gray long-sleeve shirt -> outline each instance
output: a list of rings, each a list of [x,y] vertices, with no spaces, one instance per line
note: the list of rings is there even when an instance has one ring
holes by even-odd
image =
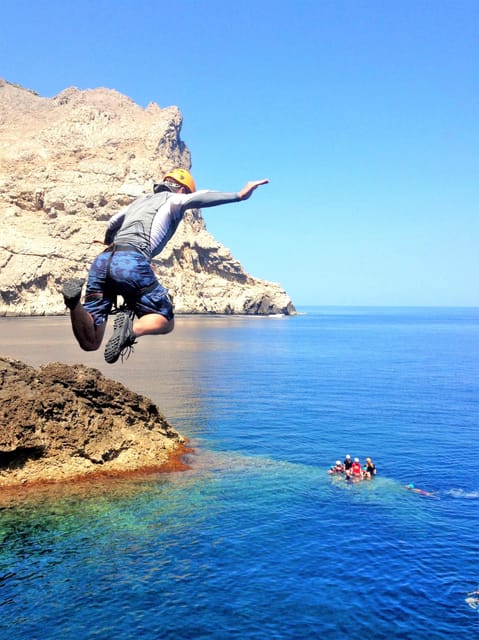
[[[240,200],[239,194],[203,190],[189,194],[173,193],[166,191],[146,195],[139,198],[112,217],[109,221],[105,236],[105,243],[130,244],[143,254],[149,261],[160,253],[175,232],[187,209],[210,207],[235,202]]]

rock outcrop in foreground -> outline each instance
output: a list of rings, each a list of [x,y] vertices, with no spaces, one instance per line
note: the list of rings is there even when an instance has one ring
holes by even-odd
[[[102,88],[90,90],[66,89],[53,98],[42,98],[36,93],[0,79],[0,315],[54,315],[66,312],[60,292],[64,278],[85,276],[89,265],[102,247],[93,240],[103,240],[106,222],[114,213],[140,195],[151,190],[154,183],[175,166],[191,168],[190,152],[180,137],[183,117],[177,107],[161,108],[153,102],[144,109],[116,91]],[[176,313],[261,314],[291,314],[295,312],[291,299],[280,285],[251,277],[225,248],[208,233],[200,211],[189,211],[175,235],[154,264],[158,277],[174,296]],[[231,185],[232,190],[244,185]]]
[[[12,358],[0,357],[0,487],[43,481],[60,481],[93,474],[117,474],[126,472],[167,468],[170,460],[184,452],[184,438],[173,429],[150,400],[129,390],[119,383],[105,378],[98,370],[80,365],[69,366],[59,363],[50,363],[37,370]]]

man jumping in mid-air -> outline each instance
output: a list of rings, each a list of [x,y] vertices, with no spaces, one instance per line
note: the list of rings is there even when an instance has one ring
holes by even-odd
[[[158,281],[151,267],[151,260],[160,253],[175,232],[187,209],[211,207],[248,199],[258,186],[268,183],[268,179],[249,182],[237,193],[227,193],[204,190],[196,191],[194,180],[188,171],[181,169],[174,169],[165,176],[161,182],[154,185],[153,193],[140,197],[111,218],[106,231],[104,243],[109,246],[92,262],[89,272],[84,304],[79,303],[84,280],[74,279],[64,283],[63,290],[65,305],[69,308],[73,332],[81,348],[87,351],[97,350],[101,345],[105,331],[107,319],[117,295],[122,296],[137,317],[134,321],[128,312],[122,310],[116,315],[113,334],[105,348],[105,360],[112,364],[143,335],[154,334],[167,334],[174,329],[174,311],[168,292]]]

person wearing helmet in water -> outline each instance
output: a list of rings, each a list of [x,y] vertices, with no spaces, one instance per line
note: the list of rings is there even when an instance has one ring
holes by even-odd
[[[121,295],[134,311],[135,320],[126,310],[116,314],[113,333],[105,348],[104,356],[107,363],[113,363],[143,335],[166,334],[174,329],[174,313],[172,303],[167,291],[158,281],[151,267],[151,260],[161,252],[176,230],[187,209],[211,207],[248,199],[258,186],[268,183],[268,179],[248,182],[239,192],[224,192],[205,190],[197,191],[193,177],[188,171],[178,168],[167,173],[161,182],[154,184],[153,193],[142,196],[110,218],[103,243],[109,246],[93,262],[89,271],[85,297],[83,306],[80,301],[84,279],[72,279],[63,285],[64,303],[69,308],[73,332],[81,348],[86,351],[96,351],[100,346],[104,336],[107,320],[117,295]]]
[[[376,475],[377,470],[375,465],[370,457],[366,457],[366,462],[363,469],[364,475],[367,479],[371,479],[374,475]]]
[[[328,472],[330,474],[344,473],[344,466],[341,462],[340,460],[337,460],[335,464],[331,466]]]
[[[351,466],[351,475],[356,478],[360,478],[361,476],[361,465],[359,459],[360,458],[354,458],[354,461]]]

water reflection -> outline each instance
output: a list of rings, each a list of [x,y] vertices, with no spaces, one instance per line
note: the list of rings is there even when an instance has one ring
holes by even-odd
[[[251,361],[255,360],[255,341],[248,340],[253,334],[257,337],[259,326],[269,331],[274,327],[279,327],[290,319],[257,317],[225,316],[183,316],[177,317],[175,332],[166,336],[148,336],[142,337],[130,359],[113,365],[106,364],[103,357],[103,349],[92,353],[83,352],[73,339],[68,316],[55,317],[25,318],[0,318],[0,354],[18,359],[35,367],[49,362],[58,361],[68,364],[78,363],[99,369],[106,377],[117,380],[136,392],[151,398],[172,425],[188,437],[200,436],[209,416],[211,408],[206,391],[217,388],[226,383],[224,377],[225,370],[232,376],[234,357],[250,349]]]

